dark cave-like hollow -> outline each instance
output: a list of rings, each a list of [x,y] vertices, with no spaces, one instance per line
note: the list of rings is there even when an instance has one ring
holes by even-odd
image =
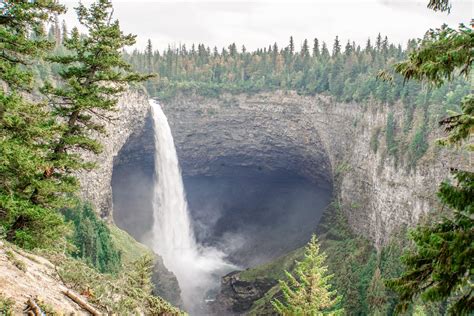
[[[286,253],[304,244],[314,231],[325,207],[331,200],[331,188],[321,188],[302,176],[283,170],[273,170],[269,172],[257,168],[247,167],[237,167],[229,165],[226,173],[224,168],[222,175],[196,175],[183,177],[193,227],[199,244],[214,246],[228,255],[230,261],[242,267],[254,266]],[[114,210],[114,219],[117,225],[127,231],[137,239],[146,243],[147,237],[153,222],[153,211],[152,207],[154,167],[149,163],[138,164],[128,163],[118,165],[114,168],[112,182]],[[153,159],[143,159],[149,162]]]
[[[226,151],[226,155],[205,157],[201,154],[197,161],[191,146],[194,139],[184,143],[177,142],[178,159],[182,167],[183,179],[193,226],[196,238],[200,244],[213,246],[223,251],[231,262],[242,267],[251,267],[282,255],[305,244],[315,230],[325,208],[330,202],[332,195],[331,176],[327,174],[329,163],[323,149],[313,158],[303,151],[301,144],[279,146],[277,151],[269,147],[264,147],[267,152],[254,146],[245,147],[242,143],[233,151]],[[141,134],[131,136],[115,158],[112,178],[113,214],[115,223],[140,241],[146,244],[153,224],[154,144],[152,121],[148,119]],[[322,170],[311,175],[322,174],[322,179],[312,179],[308,170]],[[198,140],[200,146],[205,145],[205,138]],[[219,146],[210,142],[209,146]],[[210,152],[217,150],[209,147]],[[222,142],[221,146],[229,146]]]

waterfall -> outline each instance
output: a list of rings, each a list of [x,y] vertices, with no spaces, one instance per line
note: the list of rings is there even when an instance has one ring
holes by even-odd
[[[205,300],[208,292],[216,289],[219,284],[219,277],[225,273],[235,269],[235,267],[225,262],[223,253],[215,249],[198,245],[195,238],[191,223],[176,151],[168,121],[159,104],[155,100],[150,100],[151,109],[154,127],[155,147],[155,174],[153,207],[154,215],[153,234],[151,243],[154,251],[162,256],[165,266],[175,274],[181,289],[183,302],[189,313],[202,314],[205,310]]]

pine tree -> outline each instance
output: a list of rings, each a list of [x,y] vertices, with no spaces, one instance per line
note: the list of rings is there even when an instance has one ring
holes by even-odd
[[[52,22],[54,14],[64,12],[64,8],[52,1],[15,1],[4,3],[3,12],[0,21],[0,45],[2,52],[0,59],[0,79],[1,83],[0,99],[0,230],[5,231],[7,240],[26,248],[47,247],[60,246],[63,236],[67,231],[61,216],[56,212],[56,208],[64,206],[66,202],[62,193],[67,192],[71,189],[71,184],[44,179],[44,174],[48,172],[50,164],[47,157],[51,144],[58,134],[59,126],[49,112],[44,103],[34,103],[23,99],[21,92],[31,90],[33,76],[30,62],[53,48],[55,43],[46,40],[43,28],[44,22]]]
[[[147,70],[146,68],[147,73],[153,73],[153,50],[152,43],[150,39],[148,39],[146,48],[145,52],[146,56],[146,64]]]
[[[68,32],[66,23],[63,19],[61,27],[61,35],[62,35],[61,39],[61,43],[65,43],[63,42],[67,39],[68,35]]]
[[[65,56],[54,56],[49,59],[53,62],[58,63],[64,67],[60,75],[65,84],[55,87],[49,83],[45,85],[43,92],[49,96],[50,103],[55,115],[63,119],[63,130],[55,145],[50,157],[52,162],[51,171],[47,177],[65,180],[71,178],[71,170],[90,169],[92,165],[73,152],[77,150],[89,151],[96,154],[101,152],[101,144],[93,138],[91,133],[105,133],[101,120],[109,120],[107,112],[113,111],[117,103],[119,95],[127,89],[129,83],[144,81],[152,75],[142,75],[131,70],[131,66],[123,60],[121,51],[124,47],[133,45],[135,41],[135,35],[124,35],[120,29],[119,21],[111,21],[113,11],[111,2],[107,0],[99,0],[87,8],[81,3],[76,9],[80,23],[88,30],[87,36],[81,36],[76,27],[72,31],[70,37],[65,41],[64,45],[71,53]]]
[[[378,52],[382,51],[381,50],[382,44],[382,37],[380,33],[379,32],[376,39],[376,43],[375,47]]]
[[[321,55],[324,59],[328,59],[330,56],[329,51],[325,42],[323,42],[321,53]]]
[[[338,36],[336,36],[333,46],[333,51],[332,56],[334,57],[339,55],[341,51],[341,47],[340,42],[338,38]]]
[[[290,36],[289,49],[290,56],[291,55],[295,54],[294,53],[294,43],[293,36]]]
[[[319,42],[317,38],[315,38],[313,44],[313,56],[314,58],[318,58],[320,55]]]
[[[309,47],[307,39],[305,39],[302,46],[300,54],[301,54],[301,56],[305,58],[310,56]]]
[[[340,301],[341,297],[337,295],[336,291],[331,289],[329,282],[332,276],[327,274],[327,268],[324,264],[326,257],[325,253],[320,253],[319,246],[316,236],[314,234],[307,246],[306,245],[304,257],[301,262],[296,262],[296,266],[294,270],[294,275],[286,272],[288,281],[280,281],[280,287],[284,298],[283,302],[277,299],[271,302],[278,314],[291,316],[304,315],[339,315],[343,314],[343,310],[335,307]]]
[[[407,268],[401,277],[391,280],[386,284],[399,294],[401,301],[397,310],[404,311],[419,296],[426,301],[444,301],[449,298],[451,302],[450,313],[454,315],[470,314],[474,309],[474,291],[472,278],[474,251],[473,243],[474,237],[474,172],[452,168],[453,182],[445,181],[440,186],[438,196],[442,203],[451,210],[450,214],[436,223],[418,226],[410,235],[415,247],[407,251],[402,259]],[[439,29],[429,31],[419,47],[410,54],[409,59],[396,65],[396,71],[402,74],[406,80],[415,79],[438,86],[453,79],[453,75],[457,73],[468,77],[472,68],[473,56],[472,58],[474,32],[469,28],[461,24],[457,31],[444,25]],[[471,92],[463,98],[460,113],[454,113],[440,122],[448,135],[440,141],[441,145],[464,146],[471,153],[474,149],[472,142],[474,129],[474,96]],[[449,11],[450,3],[446,0],[430,0],[428,7],[442,11]]]

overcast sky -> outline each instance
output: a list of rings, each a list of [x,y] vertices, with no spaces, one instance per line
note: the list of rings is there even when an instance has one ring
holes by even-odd
[[[337,34],[344,44],[349,39],[363,46],[369,37],[374,39],[379,32],[383,35],[387,35],[390,41],[404,45],[409,38],[422,37],[426,30],[437,27],[444,23],[455,26],[462,22],[468,25],[473,15],[473,7],[471,1],[460,0],[454,1],[451,13],[437,13],[426,8],[427,0],[312,0],[300,1],[256,0],[252,1],[226,0],[192,0],[184,1],[162,0],[145,0],[137,1],[113,0],[115,17],[119,19],[123,30],[137,35],[137,47],[142,49],[150,38],[155,49],[163,50],[169,45],[186,44],[189,48],[192,43],[203,43],[207,46],[220,48],[234,42],[240,47],[243,43],[250,51],[277,42],[280,47],[286,46],[291,34],[294,38],[297,49],[306,37],[311,41],[315,37],[327,43],[330,48]],[[68,12],[65,17],[68,26],[77,25],[74,8],[79,1],[60,1],[68,6]],[[86,4],[92,2],[82,0]]]

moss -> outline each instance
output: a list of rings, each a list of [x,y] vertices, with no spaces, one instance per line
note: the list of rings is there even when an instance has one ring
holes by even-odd
[[[277,298],[279,293],[280,293],[280,289],[279,285],[275,285],[277,286],[272,287],[263,297],[258,300],[254,302],[248,314],[249,316],[268,315],[277,315],[273,308],[272,304],[271,306],[271,301],[275,298]]]
[[[304,248],[298,248],[288,254],[268,263],[258,266],[254,268],[243,271],[239,274],[240,279],[246,281],[250,281],[254,280],[258,278],[267,278],[277,280],[281,279],[285,277],[284,271],[286,270],[290,271],[293,267],[297,259],[302,257]]]
[[[120,251],[122,260],[125,265],[135,261],[145,255],[149,255],[153,256],[153,252],[148,248],[144,245],[138,242],[131,236],[126,232],[114,225],[109,225],[110,230],[113,244],[114,244],[118,251]]]

